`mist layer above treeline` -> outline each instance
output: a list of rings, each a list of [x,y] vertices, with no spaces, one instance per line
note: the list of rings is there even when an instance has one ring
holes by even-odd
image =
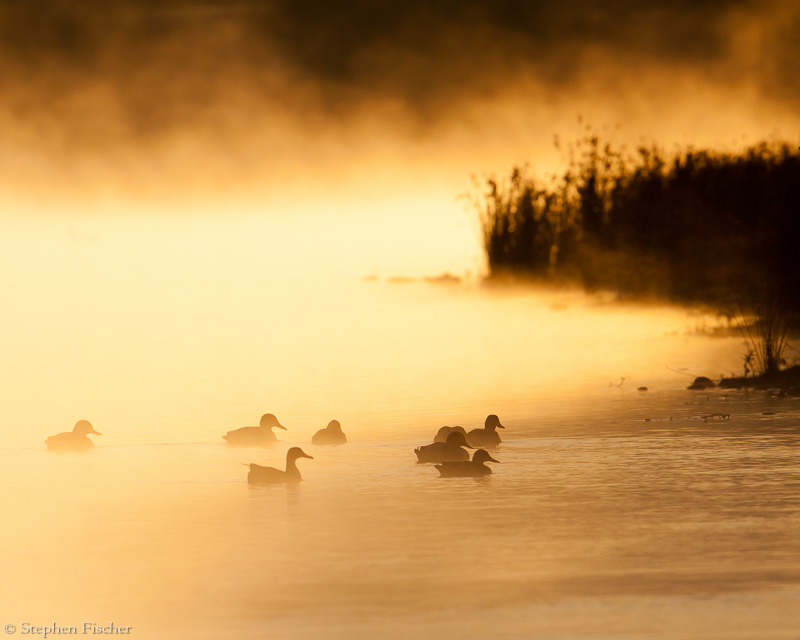
[[[800,306],[800,154],[795,146],[782,143],[760,143],[736,154],[689,148],[668,153],[655,145],[631,151],[604,143],[595,135],[591,134],[569,147],[570,162],[563,175],[543,181],[516,167],[505,179],[487,177],[469,197],[480,216],[489,275],[492,280],[521,276],[558,284],[579,284],[588,290],[612,290],[627,298],[668,300],[676,303],[710,305],[721,310],[761,289],[777,290],[786,306],[796,311]]]

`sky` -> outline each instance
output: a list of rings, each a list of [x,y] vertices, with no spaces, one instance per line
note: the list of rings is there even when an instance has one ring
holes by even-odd
[[[544,174],[558,163],[553,138],[576,139],[586,124],[635,144],[639,141],[718,147],[774,138],[795,140],[798,136],[800,45],[800,6],[792,0],[591,1],[587,0],[390,2],[286,0],[0,1],[0,186],[4,191],[96,193],[100,191],[164,194],[193,190],[303,190],[310,181],[334,189],[353,182],[378,191],[402,175],[424,188],[425,181],[466,184],[470,172],[506,171],[514,164],[528,163]]]

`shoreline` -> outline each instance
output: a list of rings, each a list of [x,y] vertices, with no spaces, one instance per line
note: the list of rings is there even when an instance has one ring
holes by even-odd
[[[747,388],[758,389],[778,389],[783,393],[791,396],[800,397],[800,365],[794,365],[773,373],[754,375],[756,376],[722,378],[719,383],[714,384],[715,387],[725,389],[743,389]],[[690,388],[714,388],[709,385],[695,386],[702,379],[698,377]]]

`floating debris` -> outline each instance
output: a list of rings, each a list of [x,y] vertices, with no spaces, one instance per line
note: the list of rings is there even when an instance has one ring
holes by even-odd
[[[700,417],[705,423],[711,422],[715,422],[730,421],[730,414],[716,413],[710,414],[704,414]]]

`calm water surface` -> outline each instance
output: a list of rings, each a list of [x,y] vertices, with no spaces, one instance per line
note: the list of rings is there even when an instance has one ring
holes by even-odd
[[[1,623],[80,627],[84,621],[130,627],[137,638],[597,638],[800,638],[800,402],[759,393],[685,391],[693,372],[715,376],[740,370],[741,340],[688,336],[700,321],[679,311],[612,307],[574,296],[359,282],[354,274],[286,274],[256,247],[246,224],[239,235],[218,237],[211,222],[188,239],[163,230],[144,251],[145,227],[90,227],[100,240],[72,246],[50,229],[41,235],[21,224],[5,243],[6,301],[3,384],[4,439],[0,446],[3,521]],[[416,465],[413,451],[445,424],[479,427],[488,413],[498,413],[506,427],[491,478],[441,480],[431,465]],[[305,480],[299,487],[249,487],[243,462],[282,466],[287,447],[299,444],[315,459],[298,461]],[[231,449],[219,437],[227,430],[251,424],[269,410],[288,428],[271,449]],[[87,418],[105,435],[93,436],[98,448],[84,454],[47,453],[42,440]],[[311,434],[336,417],[351,440],[345,447],[325,448],[309,445]],[[58,270],[39,259],[53,250],[63,259]],[[711,413],[730,414],[729,421],[703,421]]]

